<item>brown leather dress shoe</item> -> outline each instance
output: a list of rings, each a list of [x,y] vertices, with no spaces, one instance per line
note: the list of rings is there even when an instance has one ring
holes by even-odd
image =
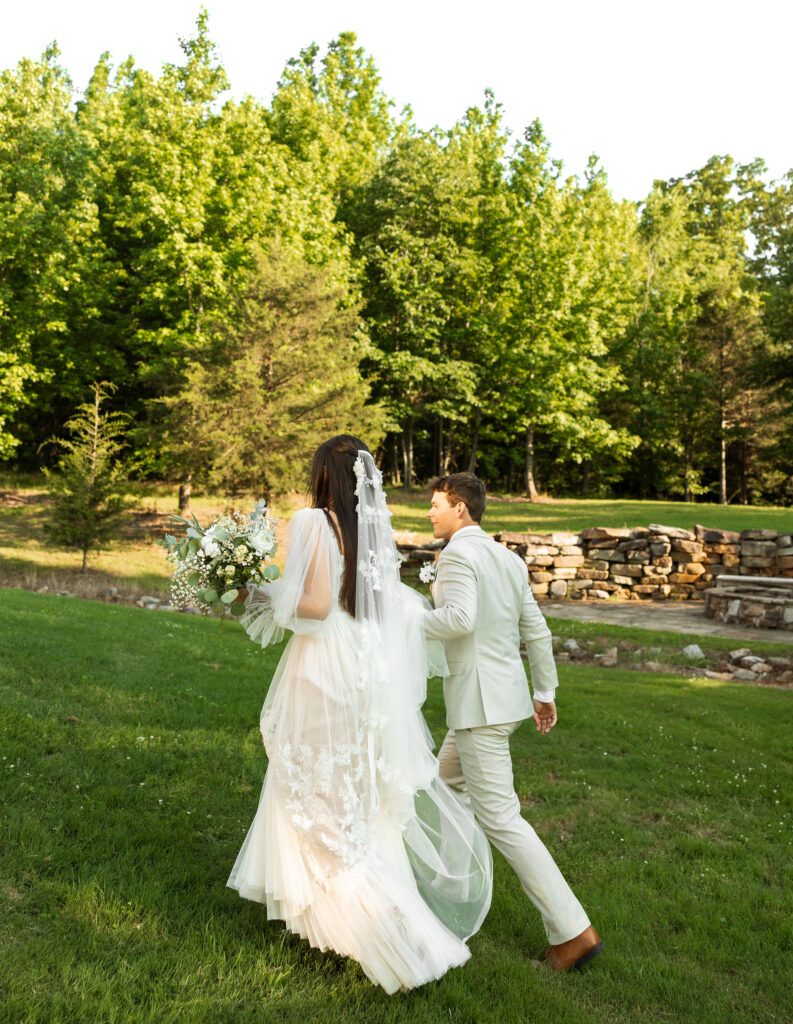
[[[603,944],[598,934],[593,927],[590,926],[580,934],[572,939],[560,944],[550,946],[546,955],[546,960],[551,968],[557,971],[566,971],[582,967],[596,957],[603,949]]]

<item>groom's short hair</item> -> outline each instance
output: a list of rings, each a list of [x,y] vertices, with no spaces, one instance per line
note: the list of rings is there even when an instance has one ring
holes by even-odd
[[[486,489],[481,480],[474,474],[470,472],[459,472],[431,480],[429,485],[432,492],[445,492],[450,505],[455,505],[461,502],[465,504],[471,517],[475,522],[480,523],[486,507]]]

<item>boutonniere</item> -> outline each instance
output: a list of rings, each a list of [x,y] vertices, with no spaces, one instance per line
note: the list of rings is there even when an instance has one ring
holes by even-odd
[[[436,576],[437,568],[436,564],[427,562],[422,565],[419,572],[419,579],[426,584],[432,584],[434,581]]]

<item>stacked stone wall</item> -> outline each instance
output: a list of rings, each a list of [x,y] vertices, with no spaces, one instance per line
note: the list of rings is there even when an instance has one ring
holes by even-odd
[[[585,529],[578,533],[560,532],[544,535],[502,532],[494,538],[520,555],[526,563],[533,592],[539,598],[561,599],[676,600],[703,599],[705,590],[715,585],[720,575],[793,577],[793,536],[770,530],[747,530],[740,532],[696,526],[693,531],[651,523],[648,527],[625,528],[597,527]]]

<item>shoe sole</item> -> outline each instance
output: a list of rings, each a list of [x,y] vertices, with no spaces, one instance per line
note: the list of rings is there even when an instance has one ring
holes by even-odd
[[[566,969],[571,970],[579,969],[587,964],[603,951],[603,942],[599,942],[591,948]]]

